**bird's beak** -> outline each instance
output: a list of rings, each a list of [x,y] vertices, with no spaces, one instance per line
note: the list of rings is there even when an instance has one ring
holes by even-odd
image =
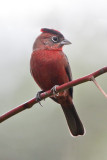
[[[60,44],[62,45],[66,45],[73,44],[71,42],[66,39],[63,39]]]

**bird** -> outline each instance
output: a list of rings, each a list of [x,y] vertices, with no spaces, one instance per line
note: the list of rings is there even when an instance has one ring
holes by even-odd
[[[67,57],[63,51],[63,46],[71,44],[71,42],[66,39],[60,31],[53,29],[46,28],[42,28],[41,30],[41,34],[38,36],[34,42],[33,46],[33,50],[31,55],[30,64],[30,68],[31,74],[33,77],[35,81],[41,89],[42,91],[46,91],[52,89],[55,93],[55,86],[60,85],[61,85],[70,81],[72,81],[72,74],[69,63]],[[73,99],[73,87],[70,88],[56,95],[51,96],[51,99],[55,102],[61,105],[63,111],[71,134],[73,137],[81,135],[84,135],[84,131],[85,131],[82,123],[80,119],[74,106]]]

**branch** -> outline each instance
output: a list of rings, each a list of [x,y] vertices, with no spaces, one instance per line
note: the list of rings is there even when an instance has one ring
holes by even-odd
[[[99,90],[105,97],[106,99],[107,97],[107,95],[97,82],[93,76],[91,79]]]
[[[64,84],[57,87],[56,86],[57,93],[58,93],[65,90],[70,88],[71,87],[78,85],[82,83],[84,83],[88,81],[93,81],[93,78],[95,78],[107,72],[107,67],[103,67],[105,68],[102,68],[98,70],[97,71],[90,74],[81,78],[74,80]],[[22,104],[19,106],[15,108],[0,116],[0,123],[11,117],[16,114],[26,109],[31,108],[34,104],[38,103],[37,99],[35,98],[34,98],[30,100],[23,104]],[[46,99],[48,97],[52,96],[53,94],[51,90],[48,90],[48,91],[41,93],[40,96],[41,100]],[[105,93],[106,97],[107,99],[107,96]],[[101,86],[100,89],[101,91]],[[103,90],[102,92],[104,92]],[[95,81],[94,82],[95,84]]]

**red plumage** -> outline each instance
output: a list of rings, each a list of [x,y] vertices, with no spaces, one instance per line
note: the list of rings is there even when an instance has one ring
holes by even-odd
[[[32,76],[36,82],[43,91],[49,90],[50,89],[56,85],[60,85],[67,82],[72,80],[72,77],[70,67],[67,58],[63,52],[62,49],[63,45],[70,44],[70,42],[64,38],[64,36],[58,31],[51,29],[44,28],[40,30],[42,31],[42,33],[35,41],[33,47],[33,52],[31,56],[30,67]],[[65,91],[61,93],[57,96],[56,97],[52,96],[51,98],[58,103],[61,104],[63,110],[68,124],[70,130],[73,136],[82,135],[84,134],[84,129],[82,124],[74,107],[72,99],[73,91],[73,90],[71,87],[70,89]]]

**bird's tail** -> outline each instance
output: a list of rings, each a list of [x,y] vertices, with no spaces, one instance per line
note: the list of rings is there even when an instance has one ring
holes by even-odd
[[[73,104],[73,102],[71,103],[69,102],[65,104],[61,104],[63,110],[68,124],[70,131],[73,136],[83,135],[84,133],[84,128],[82,123],[79,117]]]

